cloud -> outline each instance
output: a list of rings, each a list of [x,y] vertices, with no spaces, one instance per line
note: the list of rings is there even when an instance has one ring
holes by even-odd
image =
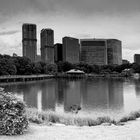
[[[8,31],[0,32],[0,36],[7,35],[11,35],[21,32],[18,30],[14,30],[12,31]]]

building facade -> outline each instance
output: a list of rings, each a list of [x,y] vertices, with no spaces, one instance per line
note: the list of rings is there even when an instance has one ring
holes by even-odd
[[[80,42],[81,47],[80,50],[81,54],[80,52],[81,55],[80,56],[80,61],[88,64],[104,65],[107,65],[107,41],[104,39],[81,39]]]
[[[63,61],[66,61],[72,63],[79,63],[79,51],[80,49],[79,40],[75,38],[69,37],[65,37],[62,39],[63,45]]]
[[[54,62],[54,31],[52,29],[48,29],[48,28],[46,29],[42,29],[41,32],[41,36],[40,34],[41,39],[40,37],[41,43],[41,60],[44,62],[53,64]]]
[[[121,41],[120,41],[116,39],[81,39],[80,42],[80,53],[81,51],[80,61],[86,63],[90,64],[103,65],[107,65],[118,64],[118,65],[122,64],[122,48]]]
[[[23,24],[22,29],[22,45],[23,49],[22,47],[23,52],[22,52],[24,57],[28,57],[33,63],[36,59],[37,51],[37,44],[36,31],[37,29],[35,28],[37,28],[35,24]]]
[[[63,49],[62,44],[58,43],[54,45],[54,58],[55,62],[58,62],[63,61]]]
[[[108,65],[115,64],[121,65],[122,63],[122,48],[121,41],[116,39],[108,39],[107,42],[107,53],[108,59],[107,57],[108,61]]]
[[[134,54],[134,63],[140,64],[140,54]]]

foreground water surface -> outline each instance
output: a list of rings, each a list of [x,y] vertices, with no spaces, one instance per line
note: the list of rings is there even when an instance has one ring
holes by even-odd
[[[58,112],[71,112],[71,106],[76,106],[74,105],[81,107],[81,111],[80,109],[78,113],[85,114],[103,114],[101,113],[112,115],[121,115],[125,113],[127,113],[138,110],[140,109],[140,82],[139,80],[121,79],[106,79],[99,78],[95,79],[70,80],[62,79],[50,79],[43,81],[38,81],[23,83],[14,83],[2,84],[1,87],[4,87],[6,92],[12,92],[18,97],[25,101],[29,107],[34,107],[38,109],[39,111],[44,110],[52,110]]]

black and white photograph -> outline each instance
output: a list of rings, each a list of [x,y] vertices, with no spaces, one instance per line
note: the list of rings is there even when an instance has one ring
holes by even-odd
[[[0,0],[0,140],[140,140],[140,0]]]

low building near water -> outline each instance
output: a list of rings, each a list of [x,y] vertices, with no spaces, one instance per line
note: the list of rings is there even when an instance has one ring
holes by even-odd
[[[81,78],[85,77],[85,72],[80,70],[74,69],[72,69],[66,72],[66,77],[77,78]]]

